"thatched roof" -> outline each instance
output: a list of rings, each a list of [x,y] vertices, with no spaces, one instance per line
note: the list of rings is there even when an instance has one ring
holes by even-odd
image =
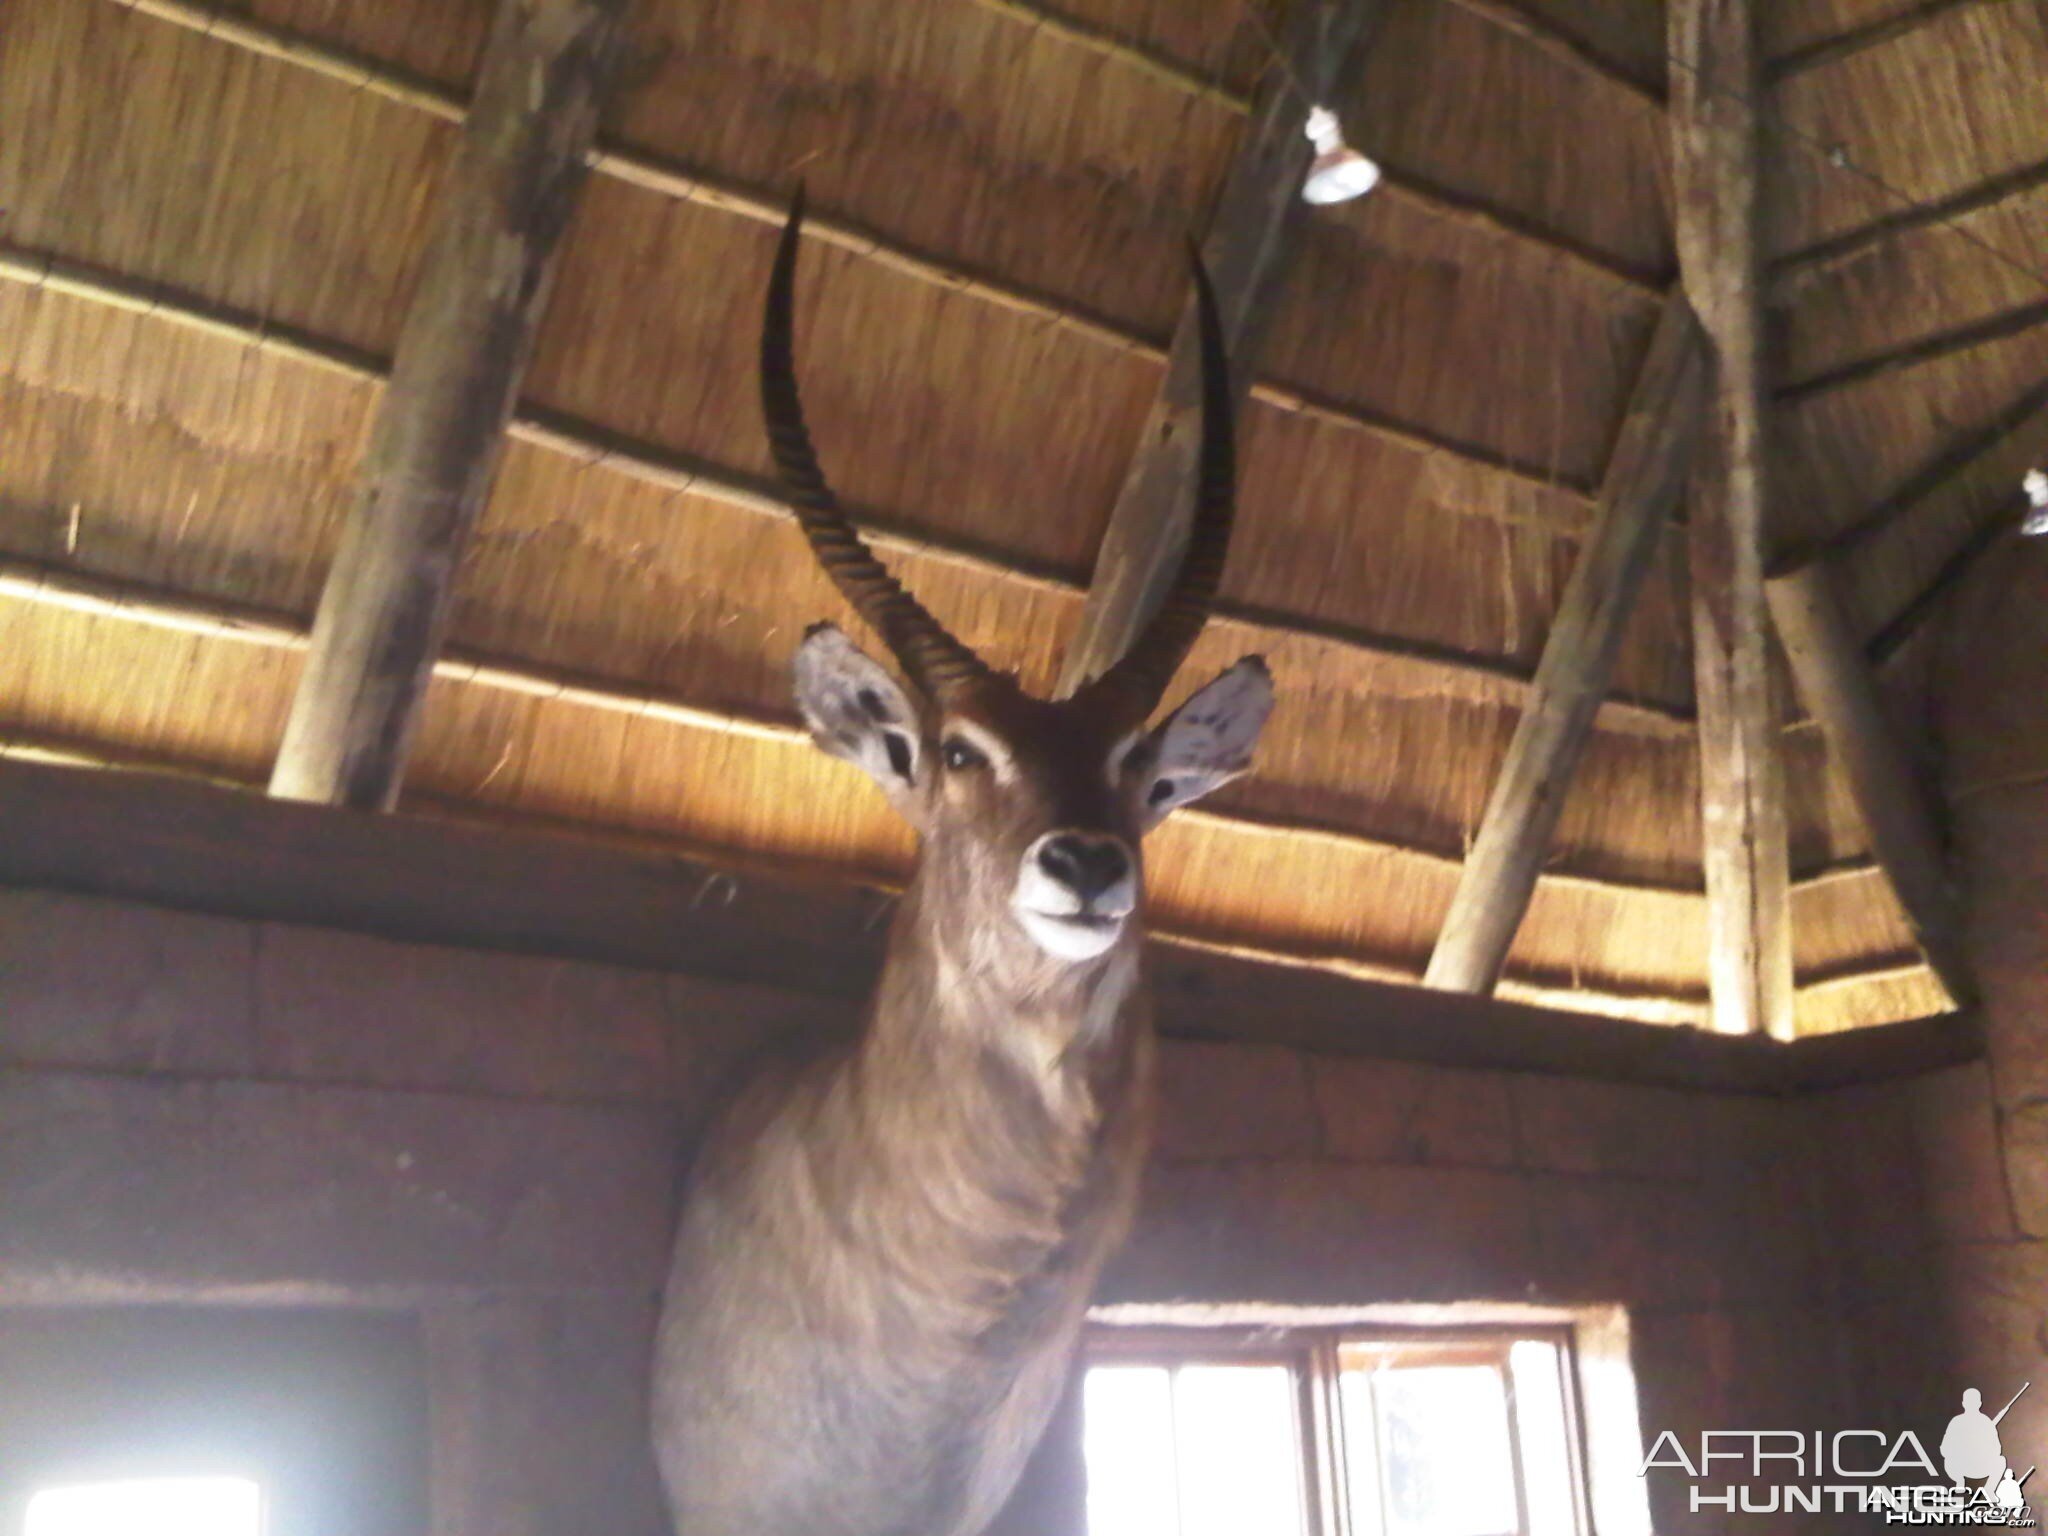
[[[535,818],[890,879],[909,844],[869,786],[798,738],[785,665],[806,623],[846,614],[770,498],[751,369],[759,290],[783,196],[800,169],[819,215],[803,293],[806,401],[834,478],[912,588],[990,658],[1050,686],[1184,293],[1181,237],[1204,222],[1268,54],[1238,0],[638,0],[631,61],[566,246],[512,445],[460,579],[451,657],[432,694],[407,794],[449,812]],[[1244,424],[1244,503],[1225,598],[1188,675],[1264,650],[1282,687],[1258,774],[1158,836],[1156,924],[1193,938],[1397,975],[1420,974],[1539,654],[1674,265],[1662,7],[1647,0],[1389,0],[1350,105],[1351,136],[1389,169],[1378,194],[1315,216],[1262,356]],[[27,0],[7,13],[0,85],[0,735],[15,748],[261,781],[269,769],[490,13],[490,0]],[[1856,620],[1873,635],[1911,601],[2017,475],[2021,457],[1906,495],[2048,380],[2048,17],[1999,0],[1772,0],[1771,156],[1783,538],[1804,541],[1881,516],[1846,566]],[[1683,540],[1673,535],[1650,582],[1510,965],[1508,993],[1671,1022],[1702,1016],[1705,931]],[[1800,1027],[1823,1031],[1941,1008],[1816,728],[1788,724]],[[1922,720],[1924,627],[1885,666],[1901,719]]]

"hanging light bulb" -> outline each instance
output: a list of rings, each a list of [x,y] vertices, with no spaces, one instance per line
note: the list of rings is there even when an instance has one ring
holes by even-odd
[[[1376,163],[1344,143],[1340,122],[1333,111],[1316,104],[1309,112],[1304,132],[1317,151],[1302,188],[1303,200],[1313,205],[1327,205],[1351,200],[1373,190],[1382,175]]]
[[[2048,474],[2036,468],[2024,476],[2023,487],[2031,507],[2022,522],[2020,532],[2026,536],[2048,535]]]

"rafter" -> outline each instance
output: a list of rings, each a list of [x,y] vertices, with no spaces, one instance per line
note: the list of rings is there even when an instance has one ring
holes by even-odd
[[[0,598],[262,649],[302,651],[309,636],[304,621],[291,615],[0,556]],[[699,706],[675,695],[452,647],[437,660],[438,675],[471,686],[776,744],[805,745],[809,739],[792,720]],[[254,781],[178,758],[0,725],[0,756],[60,765],[179,774],[249,788]],[[1497,990],[1501,998],[1582,1007],[1656,1023],[1703,1023],[1704,1005],[1687,997],[1662,1001],[1647,993],[1614,994],[1510,975]],[[1422,845],[1368,836],[1316,823],[1189,808],[1182,816],[1226,832],[1327,842],[1413,859],[1425,865],[1456,867],[1455,857]],[[1674,887],[1550,868],[1540,876],[1544,889],[1612,896],[1699,894],[1696,887]],[[1294,953],[1286,959],[1409,984],[1421,979],[1422,967],[1345,955]],[[1798,883],[1801,889],[1876,877],[1869,862],[1851,858],[1812,873]],[[475,804],[427,796],[427,802],[465,818],[526,824],[536,819]],[[1852,971],[1801,985],[1837,986],[1859,979]],[[630,828],[636,839],[651,836],[642,828]]]
[[[2042,380],[1987,426],[1942,450],[1898,488],[1830,537],[1783,551],[1773,565],[1776,570],[1823,562],[1837,570],[1850,566],[1869,545],[1938,496],[1955,495],[1984,508],[1962,540],[1922,588],[1888,619],[1862,648],[1870,665],[1881,672],[1983,557],[2002,542],[2021,515],[2020,475],[2048,455],[2048,379]]]
[[[1818,543],[1782,552],[1777,564],[1792,564],[1824,554],[1834,560],[1848,560],[1931,499],[1958,484],[1967,483],[1988,470],[2005,475],[2010,484],[2017,485],[2019,473],[2037,457],[2048,440],[2048,376],[1988,425],[1942,450],[1907,481],[1846,526]],[[2029,462],[2011,470],[2014,456]]]
[[[0,723],[0,761],[38,767],[126,772],[244,792],[261,786],[231,771],[170,756],[75,741]],[[408,791],[407,804],[431,810],[439,819],[485,829],[579,834],[584,839],[631,842],[636,848],[709,863],[719,872],[734,866],[735,849],[705,845],[641,825],[584,821],[571,823],[550,815]],[[1656,1025],[1698,1024],[1703,1005],[1696,997],[1645,990],[1603,989],[1549,978],[1515,976],[1502,982],[1501,999]],[[1400,959],[1271,943],[1225,942],[1155,923],[1148,925],[1150,937],[1164,945],[1366,980],[1413,984],[1420,968]],[[806,876],[865,887],[875,893],[874,911],[897,892],[889,880],[875,872],[806,868],[778,860],[773,873],[778,877]],[[9,873],[9,854],[18,862],[23,852],[18,838],[14,846],[0,845],[0,873]],[[1237,1014],[1249,1031],[1258,1032],[1265,1021],[1253,1014]],[[132,814],[137,787],[127,787],[122,797]],[[145,793],[158,798],[177,791],[153,785]],[[19,790],[11,775],[0,789]],[[205,864],[188,860],[180,867],[191,870]]]
[[[1525,41],[1532,47],[1632,96],[1641,107],[1662,111],[1666,105],[1666,91],[1660,84],[1642,79],[1619,62],[1602,53],[1578,34],[1564,29],[1530,7],[1511,0],[1449,0],[1452,4]]]
[[[454,571],[495,476],[510,416],[534,341],[604,96],[620,56],[624,0],[500,0],[460,143],[441,188],[435,226],[412,297],[359,477],[358,499],[330,568],[269,788],[280,797],[385,811],[394,806],[452,600]]]
[[[1967,1004],[1972,994],[1963,952],[1959,900],[1949,876],[1933,809],[1880,700],[1876,678],[1839,602],[1829,564],[1819,560],[1773,575],[1768,584],[1771,613],[1802,697],[1823,726],[1872,844],[1916,939],[1954,1002]]]
[[[1151,76],[1185,94],[1202,98],[1232,112],[1245,113],[1251,110],[1251,98],[1158,49],[1150,47],[1036,0],[967,0],[970,4],[1090,53],[1115,61],[1118,65]]]
[[[310,634],[304,619],[285,612],[105,577],[36,561],[0,556],[0,598],[261,649],[303,651]],[[454,646],[437,658],[436,675],[473,686],[525,697],[553,699],[598,711],[660,720],[685,727],[777,743],[808,742],[794,719],[695,704],[681,695]],[[1197,806],[1180,813],[1185,819],[1229,830],[1305,839],[1398,855],[1451,871],[1461,867],[1459,854],[1419,841],[1369,834],[1312,819],[1213,810]],[[1538,876],[1545,888],[1617,897],[1702,895],[1700,885],[1609,875],[1552,865]],[[1794,883],[1801,890],[1874,877],[1879,871],[1870,859],[1857,855],[1809,872]]]
[[[1779,405],[1793,405],[1882,376],[2048,326],[2048,300],[2041,300],[1897,345],[1864,357],[1853,359],[1778,387],[1773,398]]]
[[[1037,0],[969,0],[976,5],[1170,83],[1187,93],[1204,96],[1238,112],[1249,111],[1251,99],[1166,53],[1108,31]],[[1643,105],[1661,110],[1666,95],[1659,84],[1644,79],[1578,35],[1516,0],[1448,0],[1453,5],[1518,38],[1529,47],[1630,95]]]
[[[1781,302],[1795,296],[1805,286],[1850,265],[1894,241],[1917,232],[1942,227],[2048,186],[2048,159],[2021,167],[1975,184],[1940,201],[1913,205],[1849,230],[1822,239],[1778,257],[1771,265],[1774,298]]]
[[[2024,505],[2022,498],[2016,495],[1995,506],[1990,514],[1982,519],[1929,580],[1862,648],[1871,666],[1880,670],[1898,655],[1947,598],[1960,588],[1981,560],[2014,536]]]
[[[125,9],[318,74],[451,123],[460,121],[465,107],[459,94],[407,72],[266,24],[216,10],[198,0],[107,0]],[[806,221],[806,237],[833,244],[923,281],[1075,328],[1111,345],[1164,355],[1158,340],[1092,313],[1074,301],[1034,290],[814,209]],[[1522,214],[1470,197],[1452,197],[1398,166],[1386,166],[1378,195],[1400,198],[1433,217],[1477,227],[1549,255],[1556,266],[1648,302],[1661,300],[1664,280],[1537,224]],[[779,227],[787,200],[772,190],[703,172],[645,152],[601,142],[591,153],[591,170],[673,198]],[[1182,83],[1220,107],[1241,115],[1250,111],[1250,98],[1207,86],[1190,74]],[[989,0],[992,8],[1028,12],[1030,8]],[[1106,50],[1128,60],[1134,50],[1120,47]]]
[[[310,636],[305,620],[285,612],[87,574],[70,568],[0,556],[0,598],[231,644],[298,653],[306,651]],[[436,658],[434,672],[441,679],[493,691],[786,746],[807,746],[812,738],[794,716],[696,704],[680,694],[451,645]],[[1234,832],[1297,839],[1404,857],[1448,872],[1460,867],[1457,854],[1419,841],[1372,835],[1315,820],[1190,807],[1179,819]],[[1616,897],[1698,897],[1697,887],[1554,868],[1542,873],[1546,887]]]
[[[1966,1003],[1972,988],[1961,932],[1958,898],[1949,877],[1936,811],[1904,742],[1899,740],[1880,699],[1878,673],[1984,556],[2012,536],[2024,507],[2020,476],[2048,446],[2048,380],[2043,380],[1983,429],[1943,450],[1896,491],[1835,535],[1786,554],[1768,581],[1772,612],[1802,696],[1829,739],[1884,873],[1931,968],[1951,998]],[[1975,511],[1972,527],[1931,579],[1866,643],[1853,626],[1838,591],[1843,570],[1871,542],[1938,495],[1956,497]]]
[[[1314,152],[1302,133],[1309,107],[1301,91],[1322,100],[1349,71],[1380,0],[1306,0],[1292,9],[1286,38],[1287,68],[1270,75],[1223,181],[1200,256],[1214,289],[1231,368],[1233,403],[1252,373],[1305,217],[1299,191]],[[1064,697],[1113,668],[1153,617],[1178,576],[1188,544],[1204,421],[1203,378],[1196,313],[1190,300],[1177,325],[1165,371],[1102,538],[1082,613],[1065,651],[1058,687]]]
[[[1654,271],[1539,224],[1520,212],[1459,191],[1415,172],[1383,166],[1383,177],[1375,196],[1405,201],[1424,214],[1442,222],[1460,224],[1488,236],[1529,246],[1621,290],[1646,305],[1660,301],[1672,278],[1668,271]]]
[[[1608,683],[1623,633],[1662,536],[1682,496],[1706,401],[1705,350],[1690,305],[1678,295],[1667,306],[1641,367],[1607,475],[1595,528],[1584,543],[1544,647],[1541,662],[1436,942],[1425,979],[1434,988],[1486,994],[1498,983]]]
[[[1842,990],[1914,980],[1932,980],[1939,984],[1940,978],[1931,965],[1917,953],[1887,955],[1819,970],[1802,977],[1798,985],[1799,995],[1804,998]]]
[[[1923,0],[1913,7],[1800,46],[1774,57],[1766,67],[1765,78],[1773,84],[1838,62],[1842,59],[1901,39],[1951,14],[1983,4],[1988,0]]]
[[[1064,300],[899,243],[857,223],[815,209],[806,217],[805,239],[828,245],[918,281],[1047,323],[1116,351],[1165,363],[1168,348],[1159,341]],[[256,23],[221,16],[192,0],[110,0],[126,9],[297,65],[451,122],[461,121],[461,97],[384,67]],[[1438,455],[1512,477],[1544,496],[1571,502],[1589,515],[1592,491],[1539,465],[1526,464],[1361,406],[1273,380],[1252,380],[1248,395],[1263,405],[1343,429],[1361,431],[1401,448]],[[786,198],[764,189],[714,177],[645,154],[599,144],[588,157],[592,171],[651,192],[778,229],[787,214]],[[1441,202],[1434,193],[1406,185],[1390,171],[1378,194],[1408,199],[1439,218],[1518,239],[1526,228],[1515,217],[1474,202]],[[1600,270],[1652,296],[1662,292],[1652,280],[1612,264]],[[1574,248],[1531,235],[1567,265],[1590,259]],[[1560,531],[1576,533],[1584,526],[1582,516]]]
[[[154,284],[127,279],[49,255],[0,245],[0,279],[123,310],[376,386],[385,382],[388,361],[350,347]],[[513,438],[586,464],[598,464],[644,483],[697,496],[761,515],[787,519],[791,513],[779,489],[767,479],[618,434],[568,416],[529,407],[515,413],[508,429]],[[1527,686],[1530,674],[1509,661],[1399,637],[1385,636],[1247,605],[1222,602],[1215,609],[1221,618],[1355,652],[1364,658],[1434,669],[1448,686],[1502,688],[1511,694]],[[912,529],[900,520],[860,510],[861,525],[884,552],[948,560],[975,567],[993,578],[1024,582],[1071,594],[1082,586],[1068,573],[1025,566],[1013,554]],[[1688,712],[1650,699],[1610,698],[1601,716],[1606,725],[1655,737],[1690,739],[1693,726]]]

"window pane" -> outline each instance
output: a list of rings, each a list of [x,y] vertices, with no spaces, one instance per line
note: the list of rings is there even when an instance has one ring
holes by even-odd
[[[1164,1368],[1137,1366],[1095,1366],[1086,1371],[1083,1400],[1088,1529],[1091,1536],[1179,1536],[1173,1436],[1173,1402],[1169,1373]]]
[[[1574,1536],[1577,1528],[1563,1386],[1563,1356],[1559,1346],[1550,1341],[1524,1339],[1511,1345],[1510,1362],[1531,1536]]]
[[[1378,1372],[1374,1380],[1389,1536],[1493,1536],[1517,1530],[1517,1506],[1504,1379],[1491,1365],[1395,1367]]]
[[[1174,1408],[1180,1479],[1183,1536],[1304,1536],[1301,1453],[1297,1431],[1295,1377],[1287,1366],[1198,1365],[1180,1368],[1175,1374]]]
[[[1343,1369],[1338,1376],[1347,1492],[1353,1536],[1381,1536],[1384,1526],[1375,1415],[1371,1372],[1363,1369]]]
[[[38,1492],[28,1501],[25,1536],[261,1536],[260,1491],[254,1482],[236,1478],[134,1479],[130,1480],[52,1488]]]

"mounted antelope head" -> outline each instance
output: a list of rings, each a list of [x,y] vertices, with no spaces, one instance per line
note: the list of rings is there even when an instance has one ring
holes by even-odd
[[[865,770],[919,834],[919,865],[896,915],[884,968],[858,1044],[756,1085],[714,1130],[695,1175],[668,1284],[655,1377],[656,1449],[682,1536],[975,1536],[998,1511],[1057,1402],[1094,1281],[1130,1218],[1150,1123],[1151,1025],[1140,967],[1141,838],[1170,812],[1246,771],[1273,694],[1260,660],[1240,660],[1155,728],[1147,722],[1203,625],[1223,567],[1235,503],[1231,392],[1214,297],[1197,259],[1204,425],[1189,547],[1174,588],[1122,660],[1067,700],[1036,700],[953,636],[882,567],[838,505],[817,463],[801,408],[792,359],[793,283],[802,213],[800,196],[772,268],[761,349],[762,398],[775,460],[815,557],[898,664],[902,681],[828,624],[807,633],[794,662],[796,700],[819,746]]]

